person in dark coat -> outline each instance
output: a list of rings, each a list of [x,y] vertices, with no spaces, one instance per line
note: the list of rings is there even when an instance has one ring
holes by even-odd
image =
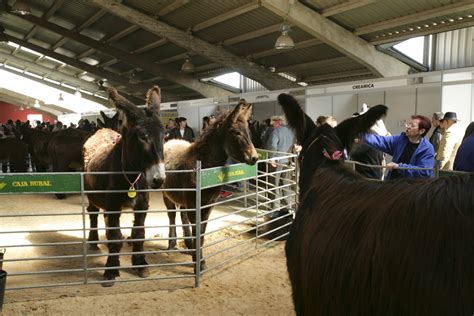
[[[459,171],[474,172],[474,122],[471,122],[467,128],[464,137],[460,146],[457,151],[454,162],[453,170]]]
[[[185,140],[189,142],[193,142],[195,138],[195,136],[193,130],[188,126],[187,125],[187,119],[184,117],[180,117],[177,119],[178,125],[179,126],[175,128],[170,132],[169,139],[181,139]]]
[[[435,153],[435,157],[437,152],[442,138],[443,132],[443,131],[440,125],[440,121],[443,119],[444,113],[442,112],[435,112],[432,117],[431,122],[434,129],[429,139],[430,143],[433,145]]]

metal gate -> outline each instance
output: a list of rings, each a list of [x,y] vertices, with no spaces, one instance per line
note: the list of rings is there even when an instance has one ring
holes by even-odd
[[[259,150],[260,159],[255,166],[240,164],[202,170],[199,161],[194,170],[166,172],[188,172],[196,174],[197,184],[195,188],[183,190],[196,191],[196,209],[178,210],[182,212],[195,212],[196,222],[200,222],[200,210],[205,207],[214,206],[204,234],[200,232],[201,225],[196,226],[196,236],[204,236],[205,243],[201,246],[200,239],[196,237],[196,249],[186,249],[180,231],[184,228],[193,226],[176,222],[178,237],[168,238],[169,225],[166,208],[161,197],[163,189],[155,190],[140,190],[150,192],[150,210],[135,211],[126,209],[121,212],[121,232],[128,237],[133,226],[133,212],[147,212],[145,239],[122,239],[123,247],[119,255],[121,260],[120,275],[116,282],[171,279],[190,279],[196,287],[204,275],[237,260],[254,254],[256,250],[286,235],[296,207],[297,169],[294,162],[286,163],[287,159],[295,161],[296,155]],[[106,229],[102,216],[99,217],[99,250],[90,250],[91,245],[98,243],[86,240],[90,230],[87,209],[87,193],[103,193],[111,191],[85,191],[83,183],[84,173],[26,173],[22,174],[0,174],[0,249],[6,250],[0,262],[8,273],[7,291],[40,288],[103,283],[101,275],[106,268],[104,263],[108,255],[105,233]],[[134,253],[128,243],[145,240],[144,252],[151,274],[149,278],[141,279],[133,273],[130,257]],[[208,205],[201,205],[201,191],[211,187],[236,184],[231,196],[223,197]],[[178,249],[168,249],[169,239],[178,239]],[[56,200],[53,195],[57,193],[65,193],[69,196],[64,200]],[[201,271],[198,263],[205,259],[208,267]],[[196,252],[196,262],[190,257],[191,252]],[[199,258],[199,252],[195,250],[203,249],[203,258]],[[128,192],[124,190],[112,192]]]

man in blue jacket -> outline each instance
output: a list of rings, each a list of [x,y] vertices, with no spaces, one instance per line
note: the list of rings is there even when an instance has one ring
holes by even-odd
[[[423,137],[430,131],[431,125],[430,121],[427,117],[419,115],[413,115],[410,122],[406,126],[406,132],[399,135],[391,136],[381,136],[373,134],[364,134],[365,143],[372,147],[388,154],[392,156],[392,162],[387,164],[388,174],[386,179],[409,178],[425,178],[434,176],[433,170],[408,170],[399,168],[434,168],[435,156],[433,145]]]

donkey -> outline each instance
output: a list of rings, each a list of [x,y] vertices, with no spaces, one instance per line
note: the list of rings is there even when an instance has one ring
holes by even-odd
[[[257,153],[252,143],[248,127],[248,120],[252,112],[252,106],[241,99],[234,110],[218,117],[216,121],[205,130],[193,144],[182,140],[171,140],[165,143],[164,148],[166,170],[189,170],[195,168],[196,162],[200,159],[202,168],[210,168],[224,165],[229,157],[238,162],[244,162],[251,165],[255,164],[258,158]],[[176,205],[184,209],[191,209],[196,207],[196,196],[194,191],[163,191],[164,203],[168,209],[174,210]],[[195,173],[169,173],[163,185],[164,188],[194,188],[196,184]],[[203,206],[213,203],[217,199],[222,186],[201,190],[201,200]],[[170,211],[168,215],[170,221],[169,236],[169,249],[174,249],[176,245],[175,211]],[[211,211],[211,207],[206,207],[201,209],[201,232],[205,233],[208,219]],[[181,220],[183,224],[196,223],[195,212],[181,212]],[[182,226],[185,237],[196,236],[196,225],[192,229],[192,236],[189,226]],[[195,239],[185,238],[185,244],[188,249],[195,249]],[[201,267],[205,270],[205,261],[201,260]],[[205,240],[201,236],[201,246]],[[192,252],[194,262],[196,252]]]
[[[98,118],[97,121],[97,127],[100,128],[108,128],[114,130],[118,130],[119,126],[119,112],[117,112],[110,118],[102,111],[100,111],[100,114],[103,120],[102,122],[102,120]]]
[[[470,315],[474,309],[474,175],[417,180],[409,179],[383,183],[368,181],[345,166],[342,161],[342,150],[350,146],[357,134],[368,130],[388,109],[382,105],[374,106],[367,113],[344,121],[335,128],[325,125],[317,128],[312,121],[301,109],[294,98],[289,95],[283,94],[278,97],[291,127],[295,129],[298,143],[302,144],[301,156],[300,203],[285,248],[294,304],[297,315]]]
[[[116,108],[124,114],[124,120],[120,133],[107,129],[100,129],[85,142],[83,150],[85,172],[120,172],[120,174],[97,175],[91,174],[86,174],[84,180],[85,190],[128,190],[128,193],[93,193],[87,194],[89,201],[88,211],[90,216],[91,226],[88,239],[91,243],[92,248],[97,248],[98,235],[97,226],[97,220],[99,208],[103,209],[107,229],[106,234],[108,241],[114,241],[107,244],[110,255],[107,260],[104,279],[110,281],[102,284],[104,286],[112,286],[119,273],[120,260],[118,254],[122,246],[120,227],[120,212],[125,207],[132,207],[134,211],[141,210],[134,213],[134,227],[131,235],[133,246],[133,252],[142,252],[145,234],[144,227],[146,211],[149,207],[149,192],[136,192],[136,189],[159,188],[166,177],[163,160],[163,140],[165,133],[159,117],[160,97],[160,89],[156,86],[148,91],[147,98],[147,107],[143,110],[138,108],[122,96],[114,89],[108,89],[109,96]],[[138,276],[143,277],[150,276],[144,254],[132,254],[132,265],[137,266]]]

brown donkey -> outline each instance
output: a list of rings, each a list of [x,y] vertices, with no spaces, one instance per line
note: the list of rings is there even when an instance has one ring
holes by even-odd
[[[192,144],[182,140],[171,140],[164,144],[165,165],[167,170],[187,170],[194,169],[198,160],[202,163],[202,168],[210,168],[224,165],[229,157],[238,162],[244,162],[251,165],[255,164],[258,158],[256,151],[251,141],[248,125],[248,121],[253,107],[242,99],[234,110],[222,115]],[[196,207],[196,194],[192,191],[164,191],[163,196],[167,209],[175,209],[175,205],[185,209],[191,209]],[[169,173],[163,186],[165,188],[196,188],[195,173]],[[221,186],[201,190],[201,205],[207,205],[214,202],[218,198]],[[174,249],[176,245],[175,211],[169,211],[168,216],[170,221],[169,236],[169,249]],[[196,235],[196,226],[192,226],[192,234],[189,226],[183,226],[185,238],[185,243],[188,249],[195,249],[195,239],[188,238]],[[196,224],[195,212],[180,212],[183,225]],[[211,211],[211,207],[201,208],[201,221],[207,221]],[[205,234],[207,222],[201,224],[201,233]],[[204,269],[205,263],[203,259],[200,266]],[[193,260],[196,260],[195,252],[193,252]],[[205,238],[201,237],[201,246]]]
[[[122,246],[122,237],[120,229],[120,211],[127,206],[140,211],[134,213],[134,227],[131,235],[133,246],[133,252],[142,252],[145,234],[144,227],[146,212],[141,211],[149,209],[149,192],[136,192],[136,190],[160,187],[165,178],[165,173],[163,159],[163,147],[164,129],[159,119],[160,96],[160,89],[156,86],[148,91],[147,100],[147,107],[143,110],[138,108],[123,97],[114,89],[108,89],[109,96],[117,109],[123,113],[125,118],[120,133],[105,128],[99,130],[85,142],[83,150],[85,172],[121,172],[117,174],[96,175],[92,174],[85,175],[85,190],[129,190],[123,193],[93,193],[87,194],[89,201],[88,209],[91,222],[91,229],[89,233],[89,241],[98,241],[97,220],[99,208],[103,209],[106,225],[106,235],[108,240],[113,242],[107,244],[110,254],[107,260],[104,280],[111,280],[102,286],[112,286],[119,273],[120,260],[118,255]],[[144,254],[132,254],[132,264],[137,267],[138,275],[146,278],[149,274]],[[96,242],[90,245],[97,248]]]

